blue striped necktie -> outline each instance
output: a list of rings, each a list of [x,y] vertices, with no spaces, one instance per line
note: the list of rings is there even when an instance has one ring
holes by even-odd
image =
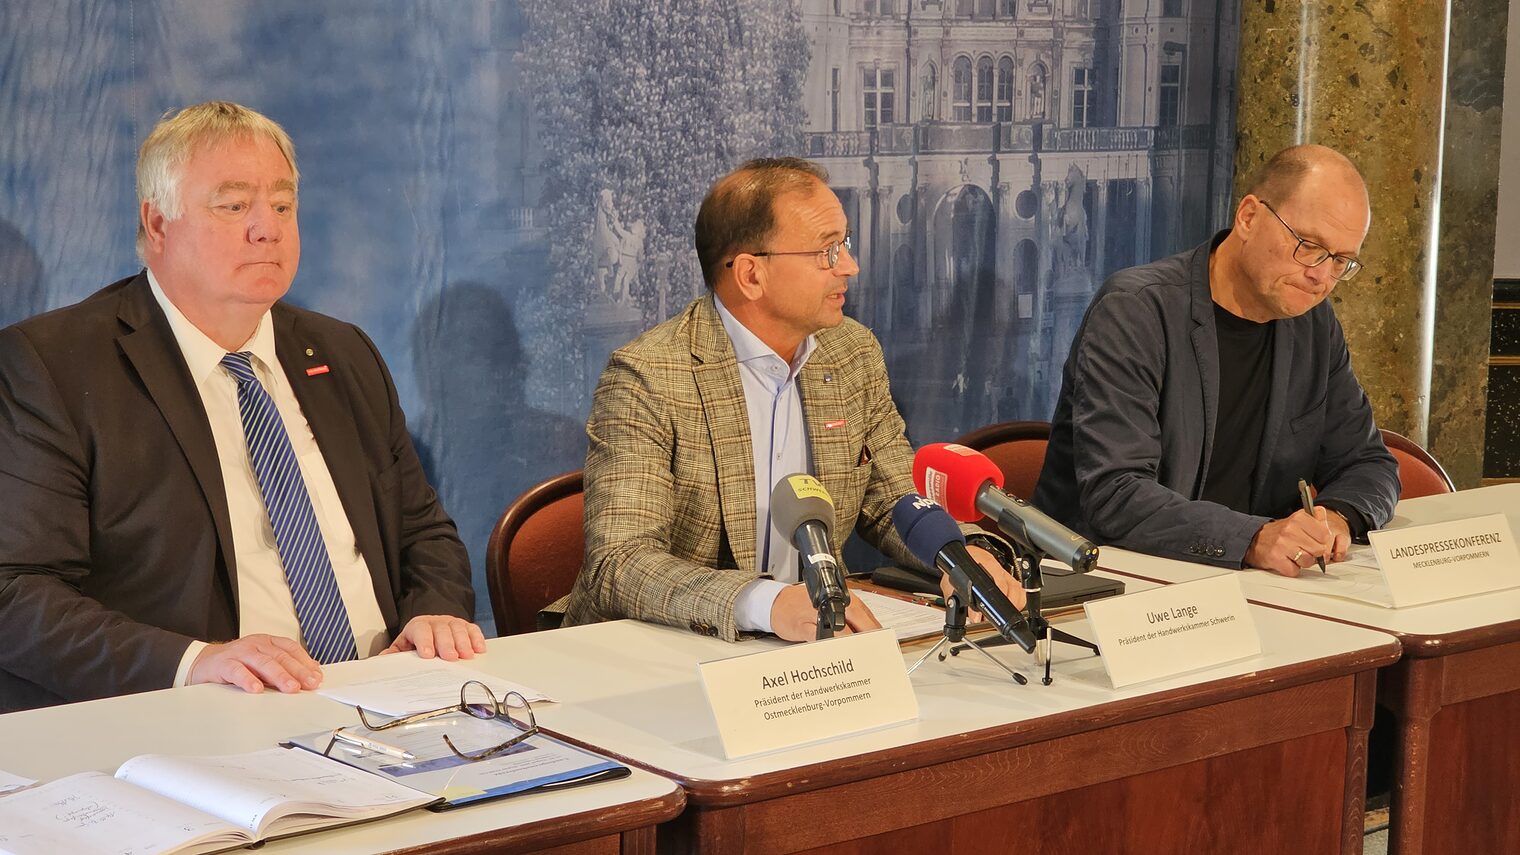
[[[250,361],[251,353],[227,353],[219,363],[237,380],[240,413],[251,462],[265,503],[307,651],[317,661],[323,664],[357,659],[355,641],[347,613],[298,462],[276,405],[255,375]]]

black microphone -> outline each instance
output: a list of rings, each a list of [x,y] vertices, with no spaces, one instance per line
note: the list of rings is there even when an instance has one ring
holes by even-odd
[[[795,545],[801,556],[801,574],[815,608],[819,610],[821,622],[826,608],[830,613],[829,621],[836,632],[845,628],[845,609],[850,600],[841,569],[832,552],[831,529],[834,513],[833,501],[826,489],[812,476],[799,473],[783,477],[774,487],[771,495],[770,508],[773,525]]]
[[[1000,530],[1012,537],[1020,537],[1056,560],[1070,565],[1075,572],[1086,573],[1096,568],[1099,553],[1098,546],[1047,515],[1022,499],[1008,494],[989,482],[978,494],[976,501],[978,509],[994,520]]]
[[[926,565],[935,566],[948,575],[958,595],[986,615],[1004,639],[1017,644],[1028,653],[1034,651],[1036,639],[1024,615],[1015,607],[986,571],[967,551],[964,537],[951,517],[938,504],[919,494],[908,494],[897,503],[893,511],[894,524],[910,553]]]
[[[1096,567],[1099,547],[1023,500],[1002,491],[1003,474],[996,464],[979,452],[960,445],[940,443],[926,446],[917,452],[914,463],[915,484],[936,498],[941,498],[953,517],[963,522],[972,522],[984,515],[992,519],[1004,533],[1070,566],[1077,572],[1088,572]]]

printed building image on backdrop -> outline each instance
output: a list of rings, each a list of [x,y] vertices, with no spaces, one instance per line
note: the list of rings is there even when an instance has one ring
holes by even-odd
[[[615,24],[641,29],[643,3],[620,4],[628,19],[589,21],[570,6],[543,5],[531,20],[524,53],[540,110],[524,118],[541,141],[547,193],[541,197],[557,234],[585,232],[591,247],[556,246],[550,268],[586,299],[584,369],[593,384],[606,352],[677,309],[702,289],[690,242],[690,218],[709,178],[746,155],[798,152],[826,166],[851,222],[861,274],[851,287],[845,310],[882,338],[899,403],[916,441],[944,440],[982,424],[1018,418],[1047,418],[1054,405],[1062,363],[1087,303],[1106,274],[1193,246],[1229,219],[1236,4],[1197,0],[805,0],[796,10],[769,3],[739,4],[740,15],[709,9],[714,38],[689,21],[649,44]],[[687,76],[727,65],[704,100],[685,105],[650,81],[685,88]],[[577,50],[601,58],[574,87],[555,87],[554,81],[576,76]]]
[[[1107,273],[1197,244],[1229,219],[1237,15],[1235,0],[500,0],[351,0],[209,3],[192,0],[65,0],[0,6],[0,322],[75,302],[141,267],[132,250],[137,208],[131,179],[137,144],[164,111],[211,98],[235,100],[271,115],[291,132],[300,158],[302,263],[288,300],[360,324],[386,356],[427,468],[471,553],[480,593],[486,540],[504,505],[533,483],[582,465],[589,400],[608,353],[704,292],[691,241],[695,209],[712,180],[748,157],[800,153],[824,165],[851,221],[860,268],[845,307],[883,340],[896,396],[916,443],[944,440],[996,420],[1049,417],[1068,345],[1092,294]]]

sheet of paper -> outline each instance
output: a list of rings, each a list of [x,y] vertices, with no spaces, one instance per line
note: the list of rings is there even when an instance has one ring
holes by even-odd
[[[1285,577],[1265,570],[1243,570],[1242,582],[1247,585],[1259,585],[1294,591],[1363,602],[1387,608],[1393,608],[1392,593],[1378,567],[1372,548],[1365,545],[1353,545],[1345,561],[1328,564],[1325,573],[1321,573],[1313,566],[1294,578]]]
[[[134,855],[171,850],[198,841],[222,840],[221,845],[208,845],[194,851],[208,851],[229,846],[246,837],[235,828],[211,816],[97,771],[70,776],[0,798],[0,851],[24,855],[88,852],[103,855]]]
[[[944,610],[869,591],[852,590],[851,595],[860,598],[876,617],[882,626],[893,631],[899,641],[943,634],[945,621]]]
[[[0,770],[0,795],[24,788],[36,783],[34,779],[25,778]]]
[[[224,756],[181,756],[143,755],[130,759],[117,770],[116,777],[237,825],[256,837],[263,837],[273,827],[280,834],[328,824],[332,818],[349,818],[390,813],[392,808],[428,803],[428,795],[308,752],[277,747],[249,753]],[[278,821],[288,813],[313,814],[284,823]]]
[[[502,678],[476,671],[461,663],[421,659],[409,654],[391,654],[345,664],[342,669],[333,669],[317,693],[349,706],[358,706],[389,716],[394,716],[458,705],[462,684],[470,680],[482,681],[502,700],[507,693],[516,691],[532,702],[553,700],[540,691]]]

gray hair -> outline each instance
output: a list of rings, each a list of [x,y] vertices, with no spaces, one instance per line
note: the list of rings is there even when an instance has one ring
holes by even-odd
[[[178,219],[183,213],[179,185],[184,167],[196,145],[213,144],[232,139],[266,136],[277,145],[290,167],[293,181],[298,187],[299,176],[293,144],[284,129],[271,119],[246,107],[227,101],[209,101],[164,114],[140,147],[136,170],[136,189],[139,204],[150,201],[169,220]],[[145,257],[145,226],[139,221],[137,233],[137,251],[140,258]]]

